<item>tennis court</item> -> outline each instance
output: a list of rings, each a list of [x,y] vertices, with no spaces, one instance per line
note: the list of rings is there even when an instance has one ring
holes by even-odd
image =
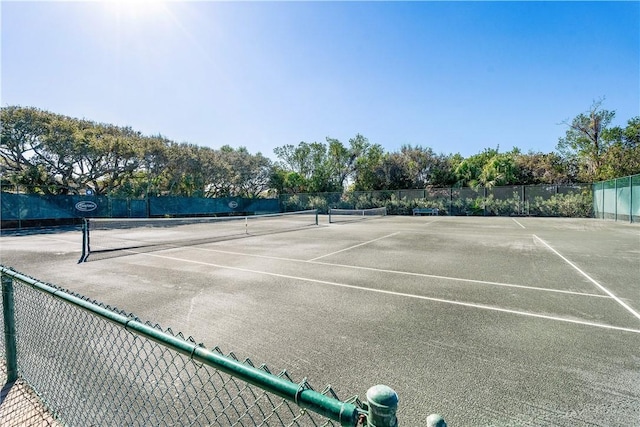
[[[342,395],[362,394],[373,384],[387,384],[399,393],[399,425],[420,426],[432,412],[443,414],[449,426],[492,425],[626,426],[638,424],[640,409],[640,227],[608,221],[537,218],[395,217],[330,222],[320,215],[319,224],[271,233],[237,233],[222,239],[198,239],[142,248],[131,245],[79,262],[83,234],[77,230],[2,236],[2,264],[133,313],[236,355],[305,377],[316,386],[329,384]],[[154,230],[157,235],[168,232],[161,227]]]

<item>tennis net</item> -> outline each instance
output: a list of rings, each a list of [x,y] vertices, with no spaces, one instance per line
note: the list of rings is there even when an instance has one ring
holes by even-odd
[[[380,207],[382,208],[359,209],[329,209],[329,223],[356,221],[365,219],[369,219],[373,217],[377,217],[386,216],[387,212],[386,207]]]
[[[146,252],[184,246],[193,246],[217,241],[291,231],[319,224],[317,210],[301,211],[275,214],[223,217],[159,218],[97,218],[85,219],[83,229],[83,243],[82,254],[79,262],[87,261],[90,255],[95,255],[111,253],[120,254]]]

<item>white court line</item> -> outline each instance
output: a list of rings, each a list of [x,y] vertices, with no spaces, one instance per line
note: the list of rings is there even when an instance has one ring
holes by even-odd
[[[260,258],[299,263],[307,263],[349,269],[362,270],[383,273],[436,279],[488,285],[539,291],[574,295],[601,298],[611,298],[606,295],[564,290],[544,288],[506,283],[496,282],[436,275],[384,269],[360,266],[348,265],[318,261],[312,261],[264,255],[249,254],[238,252],[198,247],[189,247],[189,249],[233,255]]]
[[[393,274],[413,276],[453,281],[482,284],[496,286],[508,287],[539,291],[559,293],[583,296],[603,298],[610,298],[604,295],[554,289],[504,283],[471,279],[435,275],[400,271],[358,266],[354,266],[330,263],[318,262],[313,262],[316,264],[331,266],[337,266],[347,268],[365,270],[376,272],[389,273]]]
[[[550,250],[562,259],[582,275],[608,295],[624,308],[637,318],[640,320],[640,314],[635,311],[629,306],[607,289],[592,278],[573,263],[553,248],[545,241],[534,234],[533,236],[542,243]]]
[[[514,218],[511,219],[522,228],[524,229],[527,228],[518,221]]]
[[[396,235],[400,233],[401,232],[397,232],[371,240],[337,251],[327,254],[308,260],[310,262],[326,257],[346,251],[365,245]]]
[[[423,296],[392,291],[376,289],[327,281],[261,271],[243,268],[220,265],[212,263],[191,260],[149,253],[140,253],[140,255],[148,256],[214,267],[237,271],[245,272],[301,281],[323,284],[338,287],[389,295],[404,297],[448,304],[499,312],[563,322],[607,329],[636,333],[640,334],[640,330],[584,321],[525,312],[483,305]]]
[[[319,261],[280,257],[266,255],[250,254],[239,252],[193,246],[168,245],[177,249],[188,249],[200,251],[220,253],[229,255],[233,255],[298,263],[307,263],[347,269],[359,270],[407,276],[418,277],[451,281],[513,288],[545,292],[600,298],[612,298],[606,295],[547,288],[481,280],[411,272],[376,268],[370,267],[340,264]],[[145,254],[142,252],[127,250],[121,250],[124,252],[128,252],[136,254]],[[324,255],[313,259],[319,259],[328,255]],[[372,241],[359,244],[361,245],[372,242]],[[378,240],[392,235],[373,240]],[[342,250],[351,249],[357,246]]]

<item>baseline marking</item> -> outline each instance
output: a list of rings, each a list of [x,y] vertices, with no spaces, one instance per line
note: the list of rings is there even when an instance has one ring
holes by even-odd
[[[634,316],[640,320],[640,314],[635,311],[634,309],[629,306],[607,289],[592,278],[586,273],[552,247],[546,242],[535,234],[533,236],[543,244],[550,250],[562,259],[587,279],[603,291]]]
[[[327,254],[308,260],[310,262],[326,257],[346,251],[362,246],[393,236],[398,234],[401,232],[397,232],[384,236],[368,241],[337,251]]]
[[[524,229],[527,228],[518,221],[514,218],[511,219],[522,228]]]
[[[139,253],[142,255],[208,266],[250,273],[266,275],[276,277],[316,283],[382,294],[398,296],[430,301],[480,309],[524,316],[544,319],[581,325],[640,334],[640,330],[578,320],[525,312],[478,304],[469,303],[397,292],[370,288],[327,281],[261,271],[236,267],[225,266],[212,263],[191,260],[155,254],[145,253]]]

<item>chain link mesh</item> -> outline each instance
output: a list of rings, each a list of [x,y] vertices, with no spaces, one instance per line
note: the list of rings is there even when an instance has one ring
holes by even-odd
[[[280,200],[285,211],[292,211],[316,208],[322,213],[327,213],[329,208],[353,209],[364,209],[376,207],[386,207],[389,215],[412,215],[413,208],[438,208],[441,214],[453,216],[460,215],[498,215],[566,216],[589,217],[591,213],[591,184],[573,184],[561,185],[550,184],[546,185],[520,185],[497,187],[474,187],[431,188],[410,190],[389,190],[365,192],[330,193],[317,193],[281,195]],[[570,211],[564,205],[570,205]]]
[[[18,388],[30,386],[37,394],[29,390],[21,405],[2,405],[4,419],[26,420],[37,406],[40,417],[35,423],[26,422],[19,425],[56,425],[54,419],[63,425],[95,426],[331,426],[340,424],[308,410],[270,392],[196,361],[163,345],[127,330],[121,326],[14,279],[15,317],[19,375]],[[78,295],[65,292],[135,321],[135,316]],[[179,339],[195,344],[194,340],[147,322],[145,324]],[[337,399],[335,392],[328,386],[321,394]],[[295,382],[284,370],[277,376]],[[362,407],[361,402],[355,397],[347,401]],[[313,389],[305,380],[299,384],[304,389]],[[2,378],[6,380],[6,369],[3,364]],[[265,365],[258,368],[272,374]],[[254,367],[248,358],[243,364]],[[40,399],[48,409],[38,406]],[[227,357],[237,360],[231,352]],[[222,355],[218,347],[212,350]],[[0,347],[4,349],[4,335]]]

